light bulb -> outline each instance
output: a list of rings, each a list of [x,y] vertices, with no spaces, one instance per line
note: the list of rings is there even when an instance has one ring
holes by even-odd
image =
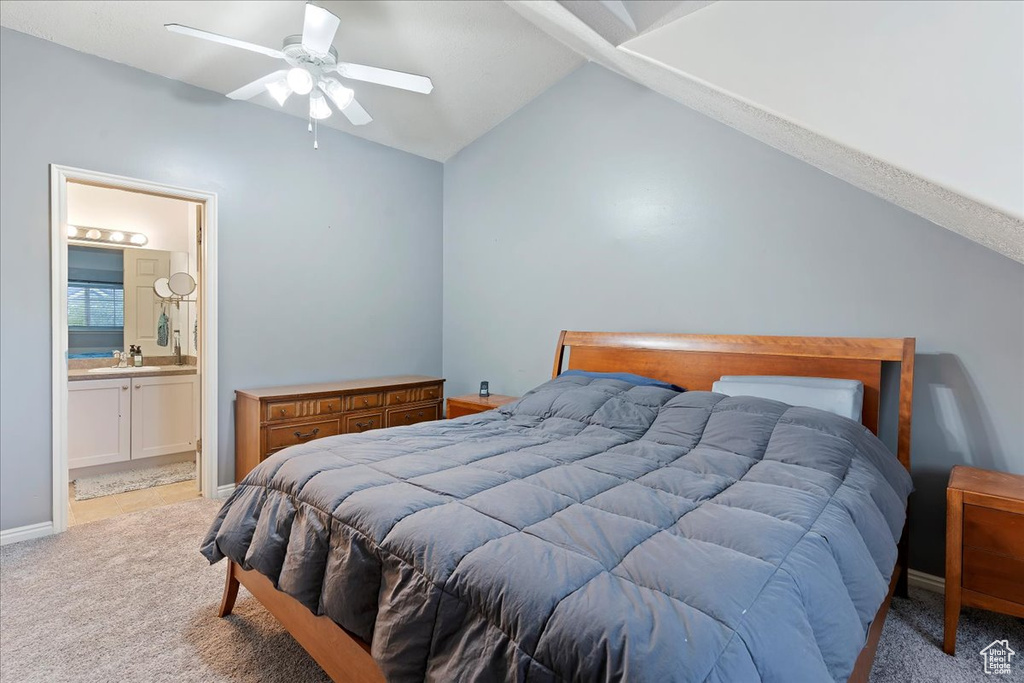
[[[109,240],[116,242],[122,242],[125,238],[125,234],[119,231],[113,231],[109,236]]]
[[[312,119],[322,120],[331,116],[332,112],[323,95],[318,92],[314,92],[310,97],[310,109],[309,113]]]
[[[148,238],[142,234],[136,233],[131,236],[130,241],[132,244],[139,245],[144,245],[148,242]]]
[[[79,231],[76,226],[68,225],[67,228],[67,235],[70,239],[78,236]]]
[[[97,229],[89,229],[86,233],[85,237],[89,239],[99,239],[101,236],[101,232]]]
[[[310,93],[313,87],[313,81],[312,77],[308,71],[300,67],[295,67],[290,69],[286,77],[287,85],[296,93],[302,95]]]
[[[292,93],[292,89],[288,84],[287,79],[283,79],[266,85],[266,90],[280,106],[283,106],[285,102]]]
[[[332,79],[325,79],[320,82],[321,89],[330,97],[332,101],[339,110],[343,110],[350,105],[354,98],[354,92],[337,81]]]

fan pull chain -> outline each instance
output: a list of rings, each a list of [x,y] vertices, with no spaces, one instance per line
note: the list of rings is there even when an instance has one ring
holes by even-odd
[[[314,124],[314,150],[318,149],[318,122],[317,120]]]
[[[308,129],[307,127],[308,132],[313,132],[313,126],[311,112],[308,116]]]

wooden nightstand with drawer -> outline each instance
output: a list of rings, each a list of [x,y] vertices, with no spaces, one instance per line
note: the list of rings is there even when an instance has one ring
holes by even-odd
[[[264,459],[283,448],[330,436],[412,424],[440,418],[444,379],[425,376],[398,376],[320,384],[313,384],[236,391],[235,424],[235,477],[237,483]]]
[[[947,489],[947,507],[944,651],[952,656],[955,652],[957,628],[961,606],[972,606],[1024,618],[1024,476],[985,470],[957,465],[952,471]]]
[[[476,394],[470,394],[448,398],[447,403],[446,417],[450,419],[492,410],[519,399],[521,397],[497,395],[482,397]]]

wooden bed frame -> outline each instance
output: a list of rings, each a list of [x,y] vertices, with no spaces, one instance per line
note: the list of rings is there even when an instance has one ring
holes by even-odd
[[[914,338],[853,338],[621,333],[562,331],[558,339],[552,378],[561,374],[569,350],[567,369],[607,372],[629,372],[670,382],[691,390],[708,390],[721,375],[788,375],[856,379],[864,384],[863,425],[878,434],[882,362],[900,362],[896,456],[909,472],[915,342]],[[348,683],[381,683],[385,678],[371,656],[368,644],[343,629],[327,616],[316,616],[292,597],[276,589],[269,579],[255,571],[248,571],[229,561],[219,617],[230,615],[240,584],[245,586],[283,625],[334,681]],[[848,682],[867,683],[892,594],[907,596],[908,521],[899,544],[898,557],[886,598],[877,613]]]

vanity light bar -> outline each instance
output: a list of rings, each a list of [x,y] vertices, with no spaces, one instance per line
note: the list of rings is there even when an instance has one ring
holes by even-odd
[[[72,241],[87,243],[98,243],[121,244],[136,246],[142,246],[148,243],[148,239],[144,234],[120,230],[112,230],[90,227],[67,225],[67,238]]]

